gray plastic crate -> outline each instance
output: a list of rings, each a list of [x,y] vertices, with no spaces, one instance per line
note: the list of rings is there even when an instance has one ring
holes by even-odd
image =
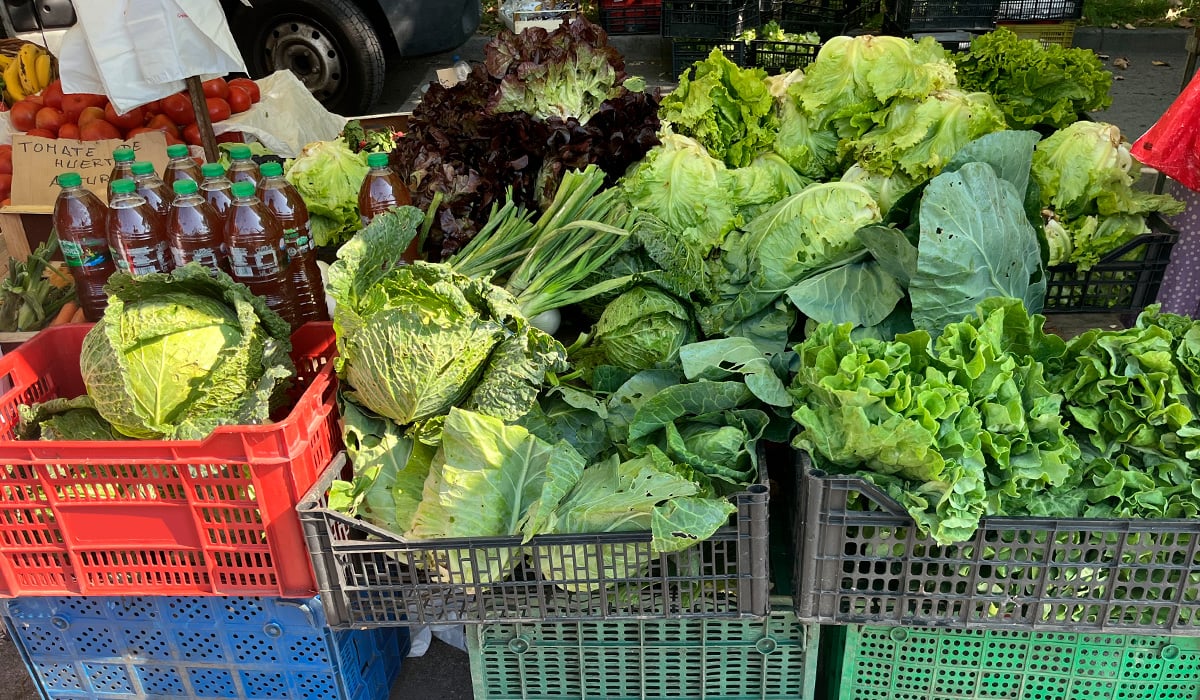
[[[799,452],[795,528],[795,596],[797,617],[803,622],[949,626],[964,628],[1005,628],[1027,630],[1092,631],[1200,636],[1200,520],[1149,520],[1065,519],[1004,517],[985,518],[971,541],[941,546],[920,532],[904,508],[875,486],[857,477],[828,475],[813,468],[807,453]]]
[[[738,508],[730,524],[717,530],[712,537],[678,553],[653,553],[650,532],[538,536],[523,544],[520,536],[413,541],[326,507],[329,484],[343,472],[346,457],[341,453],[297,506],[329,626],[335,629],[446,623],[529,622],[653,618],[765,616],[768,611],[768,499],[765,458],[760,458],[760,482],[731,498]],[[500,581],[488,581],[482,564],[503,559],[516,562],[515,571]],[[553,562],[548,568],[532,565],[544,557]]]

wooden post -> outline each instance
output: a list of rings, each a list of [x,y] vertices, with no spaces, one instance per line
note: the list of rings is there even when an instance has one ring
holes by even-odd
[[[207,162],[217,162],[219,155],[215,137],[202,86],[202,82],[198,76],[191,76],[186,79],[187,89],[195,114],[197,124],[205,152]]]

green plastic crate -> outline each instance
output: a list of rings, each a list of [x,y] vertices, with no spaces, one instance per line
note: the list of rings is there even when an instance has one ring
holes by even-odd
[[[632,620],[466,626],[475,700],[562,700],[566,699],[645,700],[652,698],[746,700],[799,700],[813,698],[820,626],[799,624],[791,611],[778,611],[761,620],[717,619]]]
[[[830,678],[834,687],[827,697],[842,700],[940,700],[944,699],[1029,700],[1193,700],[1200,695],[1200,639],[1184,637],[996,630],[966,630],[908,627],[850,626],[837,629],[846,636],[841,648],[840,678]],[[840,664],[831,663],[835,675]]]

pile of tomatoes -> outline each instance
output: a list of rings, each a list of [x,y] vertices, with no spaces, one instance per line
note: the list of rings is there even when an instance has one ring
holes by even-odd
[[[13,105],[10,114],[14,130],[32,136],[83,140],[126,139],[148,132],[162,131],[168,144],[202,145],[191,100],[184,91],[141,106],[120,115],[103,95],[63,93],[61,82],[57,80],[48,85],[42,92],[25,98]],[[250,79],[240,78],[227,81],[222,77],[203,82],[209,118],[215,123],[247,110],[260,99],[259,86]],[[227,134],[217,140],[240,140],[240,136]]]

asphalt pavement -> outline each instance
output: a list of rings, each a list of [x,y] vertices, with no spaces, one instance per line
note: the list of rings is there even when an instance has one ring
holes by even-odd
[[[1076,45],[1097,51],[1114,73],[1113,104],[1107,111],[1095,113],[1093,118],[1117,124],[1131,141],[1146,131],[1166,109],[1180,90],[1186,56],[1187,30],[1165,29],[1082,29],[1076,32]],[[406,659],[391,700],[465,700],[472,697],[470,669],[466,654],[436,639],[424,657]],[[431,56],[392,61],[384,95],[368,112],[375,114],[411,111],[420,98],[422,86],[433,80],[436,69],[451,67],[455,56],[471,61],[482,60],[486,37],[474,37],[457,50]],[[651,86],[672,87],[675,81],[670,64],[669,41],[651,36],[614,36],[610,40],[625,55],[629,74],[643,76]],[[35,700],[38,696],[12,643],[0,632],[0,700]]]

